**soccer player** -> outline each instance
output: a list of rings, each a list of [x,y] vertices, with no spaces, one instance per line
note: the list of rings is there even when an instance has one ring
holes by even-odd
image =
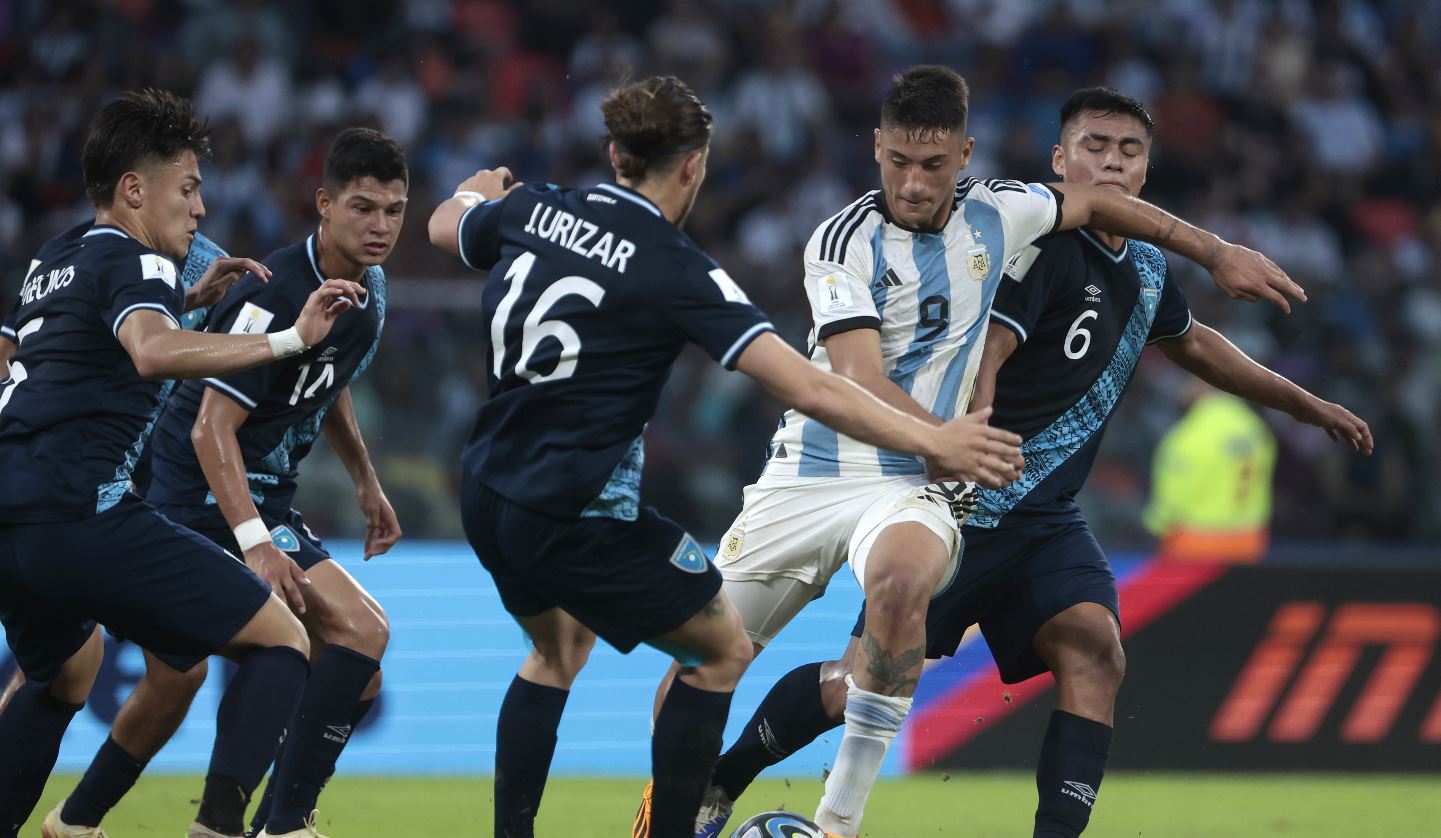
[[[185,257],[203,209],[197,156],[208,151],[207,130],[186,100],[160,90],[127,93],[103,107],[91,125],[82,157],[86,188],[96,211],[95,226],[78,238],[44,244],[20,293],[14,355],[0,396],[0,541],[0,625],[27,679],[0,716],[0,838],[14,836],[37,802],[69,722],[86,698],[99,666],[102,645],[94,627],[98,620],[148,649],[179,672],[218,652],[236,659],[240,668],[220,704],[212,766],[249,790],[258,784],[305,684],[309,643],[302,626],[253,572],[209,542],[166,519],[130,491],[130,476],[146,426],[154,419],[162,379],[223,375],[296,354],[325,337],[338,315],[365,293],[357,284],[332,279],[313,291],[294,327],[271,335],[203,335],[178,328],[187,298],[179,288],[174,260]],[[248,270],[264,273],[262,265],[246,260]]]
[[[326,339],[287,361],[179,386],[160,418],[152,441],[153,479],[147,497],[163,514],[241,557],[297,611],[316,643],[310,676],[253,827],[261,835],[312,835],[311,812],[351,733],[369,709],[380,688],[380,662],[390,634],[382,607],[332,558],[292,505],[299,464],[322,432],[350,472],[367,526],[365,558],[387,551],[401,535],[395,514],[377,479],[355,419],[348,386],[367,367],[378,345],[388,300],[382,264],[392,250],[404,219],[408,179],[405,156],[394,140],[369,128],[343,130],[329,148],[316,204],[320,219],[316,233],[265,258],[271,281],[248,278],[236,285],[215,308],[208,330],[218,333],[243,334],[283,330],[294,322],[308,294],[328,276],[355,281],[367,289],[362,305],[340,317]],[[239,835],[247,799],[229,776],[209,775],[192,836]],[[199,683],[167,681],[165,685],[141,684],[137,691],[157,713],[188,705]]]
[[[1367,425],[1339,405],[1327,403],[1256,363],[1211,328],[1195,323],[1159,249],[1100,229],[1080,228],[1042,238],[1011,261],[996,294],[972,407],[994,407],[993,421],[1024,436],[1026,465],[1022,478],[1000,490],[983,489],[964,529],[964,559],[951,586],[930,603],[925,625],[926,656],[953,655],[967,627],[979,622],[1005,682],[1016,683],[1048,670],[1057,678],[1058,698],[1038,761],[1035,836],[1076,836],[1085,827],[1110,747],[1114,698],[1124,670],[1114,576],[1074,500],[1094,460],[1107,421],[1122,396],[1145,343],[1155,343],[1176,363],[1214,386],[1286,412],[1367,454],[1373,445]],[[1105,88],[1088,88],[1075,93],[1061,108],[1061,137],[1053,152],[1053,168],[1067,189],[1084,184],[1135,197],[1145,181],[1154,123],[1136,100]],[[789,754],[842,721],[850,728],[855,691],[845,686],[869,630],[864,610],[844,659],[800,667],[779,680],[751,722]],[[782,760],[751,728],[719,761],[709,801],[715,835],[730,805],[764,767]]]
[[[183,720],[188,704],[177,708],[152,706],[132,698],[119,709],[111,733],[76,790],[63,802],[68,818],[60,820],[59,808],[48,816],[45,828],[56,836],[85,836],[94,833],[100,818],[131,786],[146,762],[168,741]],[[187,310],[180,317],[181,328],[192,329],[202,326],[211,307],[230,285],[248,273],[249,260],[231,258],[214,242],[196,231],[178,276],[181,287],[185,290]],[[177,672],[149,651],[144,651],[148,683],[167,679],[194,680],[198,689],[208,670],[204,660],[186,672]],[[140,457],[130,475],[137,494],[143,497],[149,481],[149,447],[142,447]],[[0,327],[0,359],[7,361],[15,351],[13,317]],[[88,221],[65,232],[52,243],[79,239],[94,226]],[[24,672],[17,669],[0,699],[0,713],[7,698],[24,683]],[[157,397],[162,406],[173,386],[174,380],[163,382]]]
[[[496,835],[531,836],[567,693],[598,635],[624,653],[645,641],[674,655],[683,668],[656,718],[652,746],[655,805],[636,824],[639,834],[668,838],[689,836],[716,755],[734,686],[751,658],[748,642],[715,570],[694,538],[639,500],[643,433],[673,362],[687,341],[696,343],[721,364],[756,377],[772,394],[860,440],[925,457],[944,473],[969,474],[999,486],[1020,472],[1010,436],[984,425],[982,416],[963,417],[939,427],[902,415],[844,379],[816,368],[784,343],[735,282],[681,231],[704,178],[713,118],[695,94],[675,77],[656,77],[620,89],[602,104],[616,182],[578,190],[547,185],[505,189],[507,170],[479,171],[430,217],[430,240],[474,268],[492,271],[484,293],[491,394],[462,457],[462,515],[469,541],[498,586],[503,603],[534,643],[501,705],[496,758]]]
[[[850,377],[894,407],[923,421],[937,422],[965,412],[977,377],[989,310],[1007,262],[1039,236],[1088,224],[1161,243],[1209,268],[1218,285],[1241,297],[1270,299],[1288,309],[1282,291],[1301,297],[1300,289],[1265,257],[1209,234],[1135,198],[1091,185],[960,179],[974,141],[965,137],[968,91],[963,78],[944,66],[918,66],[897,77],[884,100],[873,146],[882,185],[819,226],[805,249],[805,287],[813,310],[812,362]],[[926,605],[956,574],[970,489],[914,458],[858,443],[803,412],[790,411],[773,438],[770,457],[757,483],[746,489],[743,510],[722,540],[717,562],[758,653],[807,603],[821,595],[835,571],[847,560],[869,599],[872,616],[860,646],[846,712],[852,715],[815,822],[837,835],[856,836],[868,791],[909,708],[924,658]],[[697,823],[714,833],[727,817],[731,798],[714,788]],[[791,746],[770,736],[758,719],[742,733],[742,743],[789,754]]]

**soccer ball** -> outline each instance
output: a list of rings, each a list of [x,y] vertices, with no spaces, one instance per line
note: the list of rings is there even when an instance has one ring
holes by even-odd
[[[732,834],[732,838],[825,838],[825,833],[818,825],[794,813],[783,811],[771,811],[755,815],[740,825]]]

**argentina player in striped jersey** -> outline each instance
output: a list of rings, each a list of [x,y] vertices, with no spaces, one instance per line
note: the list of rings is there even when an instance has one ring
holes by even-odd
[[[1300,289],[1260,254],[1224,242],[1144,202],[1090,186],[960,178],[974,141],[966,138],[967,90],[962,77],[944,67],[922,65],[896,78],[883,103],[874,148],[883,184],[819,226],[806,248],[804,282],[813,318],[812,363],[852,378],[889,404],[917,418],[937,423],[966,412],[978,372],[991,304],[1009,260],[1042,235],[1087,224],[1161,243],[1209,268],[1218,284],[1235,296],[1286,303],[1282,292],[1301,297]],[[927,604],[958,572],[962,524],[974,497],[967,480],[998,489],[1011,481],[1006,474],[937,472],[916,459],[853,441],[801,411],[784,415],[762,476],[745,491],[745,508],[722,540],[717,561],[758,654],[848,560],[870,603],[872,618],[865,628],[854,673],[841,673],[848,707],[861,721],[849,724],[815,821],[836,835],[857,835],[867,795],[889,745],[907,714],[923,661]],[[758,773],[830,727],[820,681],[834,672],[814,663],[786,675],[762,704],[734,747],[721,758],[695,834],[718,835],[737,796]],[[769,718],[789,714],[805,717],[805,723],[782,731]]]
[[[501,706],[496,752],[495,834],[531,837],[566,698],[598,635],[624,653],[645,641],[682,661],[680,674],[657,714],[652,742],[654,784],[638,813],[632,835],[680,838],[689,835],[717,752],[732,692],[751,656],[749,643],[704,551],[683,529],[639,502],[644,430],[679,351],[695,342],[718,362],[756,378],[773,394],[861,440],[926,457],[943,471],[980,469],[1014,472],[1019,468],[1012,435],[964,419],[938,426],[903,415],[844,379],[816,368],[782,341],[736,283],[680,230],[704,179],[712,117],[693,92],[675,77],[648,78],[617,91],[602,104],[616,183],[572,190],[548,185],[504,188],[507,171],[480,171],[436,210],[430,222],[431,241],[476,268],[492,271],[482,304],[490,337],[489,398],[462,457],[462,515],[468,539],[496,583],[503,604],[534,642]]]
[[[271,336],[202,335],[179,328],[188,295],[180,290],[174,260],[185,257],[203,211],[198,156],[208,151],[207,129],[187,101],[162,90],[126,93],[100,110],[88,131],[83,162],[87,194],[96,210],[95,226],[77,238],[44,245],[17,313],[17,349],[0,395],[0,546],[0,624],[27,679],[0,714],[0,836],[12,837],[39,799],[66,728],[93,684],[103,646],[93,627],[98,621],[154,653],[163,664],[183,673],[213,653],[227,654],[241,666],[220,704],[213,761],[225,765],[243,788],[257,786],[305,683],[309,642],[299,623],[254,573],[196,534],[167,520],[132,492],[131,472],[159,404],[161,380],[221,375],[288,357],[326,336],[337,314],[358,301],[362,287],[332,280],[313,292],[294,328]],[[245,269],[264,272],[262,265],[243,259]]]

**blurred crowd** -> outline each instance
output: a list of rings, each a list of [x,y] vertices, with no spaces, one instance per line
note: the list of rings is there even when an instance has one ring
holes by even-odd
[[[466,285],[483,281],[425,243],[425,217],[474,169],[507,164],[520,179],[582,185],[603,180],[599,101],[622,78],[677,73],[698,91],[718,119],[709,177],[689,229],[798,345],[810,324],[801,284],[800,249],[816,224],[878,182],[870,145],[880,99],[893,73],[914,62],[946,62],[970,80],[974,175],[1048,181],[1059,104],[1078,86],[1107,83],[1144,101],[1158,122],[1146,197],[1231,239],[1267,252],[1307,288],[1311,300],[1291,315],[1222,298],[1201,271],[1172,260],[1199,320],[1215,326],[1258,359],[1369,420],[1378,440],[1375,456],[1362,459],[1278,414],[1267,415],[1280,440],[1275,527],[1276,538],[1419,541],[1441,536],[1441,454],[1433,431],[1441,404],[1441,62],[1441,0],[660,0],[580,4],[563,0],[0,0],[0,268],[8,294],[40,241],[87,214],[78,164],[88,117],[119,90],[153,84],[190,95],[213,123],[214,158],[204,165],[205,233],[236,253],[261,257],[314,226],[313,196],[328,139],[345,124],[376,124],[406,146],[412,173],[408,225],[390,262],[391,306],[382,352],[354,393],[373,456],[409,536],[456,536],[454,460],[485,392],[485,331]],[[739,488],[755,477],[780,409],[755,387],[691,351],[677,368],[648,440],[645,492],[700,536],[717,537],[740,506]],[[1177,416],[1185,377],[1154,352],[1143,361],[1082,502],[1103,540],[1115,547],[1137,545],[1151,448]],[[319,456],[307,464],[300,505],[321,533],[359,534],[344,470]]]

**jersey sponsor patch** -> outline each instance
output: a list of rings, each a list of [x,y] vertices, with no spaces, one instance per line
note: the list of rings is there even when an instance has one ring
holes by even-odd
[[[300,543],[298,538],[290,528],[284,525],[278,525],[269,532],[276,548],[284,552],[291,553],[300,552]]]
[[[724,269],[718,268],[709,272],[709,276],[715,283],[727,302],[740,303],[750,305],[750,300],[746,294]]]
[[[670,559],[671,564],[688,573],[703,574],[708,570],[708,564],[704,552],[693,538],[688,533],[683,538]]]
[[[844,310],[852,306],[853,300],[849,289],[846,284],[833,274],[828,274],[818,279],[820,308],[824,311],[831,312]]]
[[[174,263],[170,260],[157,254],[148,253],[139,255],[142,268],[142,278],[146,280],[153,279],[161,279],[172,289],[176,288],[177,280],[177,273]]]
[[[1006,277],[1016,281],[1021,281],[1029,270],[1032,265],[1041,254],[1041,250],[1033,245],[1029,245],[1016,252],[1007,262],[1003,272]]]
[[[261,334],[266,332],[275,315],[270,311],[252,302],[245,303],[230,330],[230,334]]]

